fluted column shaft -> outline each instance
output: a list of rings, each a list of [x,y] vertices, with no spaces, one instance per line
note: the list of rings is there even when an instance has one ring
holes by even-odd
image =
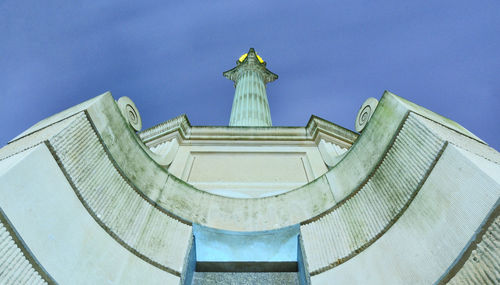
[[[264,81],[262,77],[257,71],[248,70],[241,73],[240,78],[237,80],[229,126],[271,126],[272,124],[269,106]]]

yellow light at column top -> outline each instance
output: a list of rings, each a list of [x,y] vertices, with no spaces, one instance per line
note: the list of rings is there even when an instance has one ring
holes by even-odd
[[[239,62],[243,62],[246,58],[248,55],[248,53],[243,54],[239,59]],[[256,55],[260,63],[263,63],[264,62],[262,58],[257,54]]]

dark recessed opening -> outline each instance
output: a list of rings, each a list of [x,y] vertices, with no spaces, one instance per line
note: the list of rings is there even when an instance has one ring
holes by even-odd
[[[198,272],[298,272],[298,262],[197,262],[195,271]]]

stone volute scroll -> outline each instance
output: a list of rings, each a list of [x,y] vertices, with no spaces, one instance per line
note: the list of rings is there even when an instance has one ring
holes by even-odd
[[[142,121],[138,110],[135,104],[129,97],[123,96],[124,97],[120,97],[117,101],[118,106],[122,114],[126,120],[135,131],[140,131],[142,128]]]
[[[178,147],[179,149],[179,144],[176,138],[166,142],[162,143],[151,149],[144,144],[138,136],[134,136],[135,139],[140,146],[149,156],[152,159],[161,166],[167,167],[171,164],[177,153]],[[136,132],[140,131],[142,127],[142,121],[138,110],[135,104],[129,97],[124,96],[119,98],[116,102],[119,108],[122,115],[126,121],[132,128]]]
[[[358,112],[355,123],[355,131],[361,133],[366,126],[374,112],[378,104],[378,100],[372,97],[370,97],[364,102]]]

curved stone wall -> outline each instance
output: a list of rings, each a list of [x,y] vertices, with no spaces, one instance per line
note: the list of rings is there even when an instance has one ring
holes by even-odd
[[[411,113],[405,121],[391,147],[374,172],[363,184],[363,186],[335,208],[310,221],[304,222],[301,228],[301,232],[309,265],[310,275],[316,275],[340,264],[351,258],[375,241],[379,237],[394,223],[415,196],[420,187],[430,171],[445,143],[438,139],[418,121],[418,115]]]
[[[100,227],[135,258],[147,263],[158,276],[168,273],[174,283],[180,278],[192,238],[192,222],[206,227],[234,231],[262,231],[276,229],[300,223],[305,257],[313,283],[358,281],[401,282],[408,279],[417,282],[435,282],[448,276],[452,266],[458,273],[455,278],[475,279],[474,272],[483,269],[465,263],[463,271],[453,265],[471,245],[467,243],[500,197],[500,155],[459,125],[390,93],[385,93],[363,133],[342,159],[324,175],[304,186],[277,196],[255,199],[241,199],[218,196],[199,190],[170,174],[150,157],[149,151],[124,119],[109,92],[39,123],[0,151],[0,159],[15,157],[34,146],[46,147],[82,205]],[[415,261],[433,258],[433,266],[424,266],[415,274],[411,269],[419,266]],[[380,266],[396,267],[390,278],[384,279],[390,272]],[[435,254],[441,254],[439,247],[447,249],[442,258],[435,258]],[[416,257],[400,255],[405,248]],[[0,164],[0,175],[11,166]],[[497,254],[486,253],[485,258],[496,259]],[[490,263],[498,273],[498,259]],[[6,202],[15,201],[12,192]],[[491,272],[480,276],[491,279]],[[431,252],[418,253],[429,247]],[[395,265],[396,261],[405,266],[400,268]],[[11,212],[21,216],[14,207]],[[404,238],[411,233],[413,238]],[[30,169],[34,173],[41,169]]]
[[[476,164],[477,155],[448,144],[429,175],[413,200],[392,225],[365,248],[354,252],[352,257],[345,260],[340,260],[331,267],[312,273],[311,280],[313,284],[349,283],[354,284],[432,284],[440,282],[453,270],[460,270],[461,266],[458,262],[473,243],[474,238],[497,204],[500,193],[500,184],[486,173],[487,168],[500,169],[500,165],[495,165],[491,162],[487,165]],[[357,232],[354,227],[333,229],[333,233],[323,235],[325,249],[346,245],[338,236],[345,236],[347,240],[355,241],[351,234]],[[499,260],[484,261],[491,267],[498,268]],[[316,257],[312,250],[308,256],[306,251],[309,266]],[[304,240],[305,247],[309,243],[314,243],[314,239]],[[338,234],[341,229],[349,233]],[[489,275],[498,274],[494,269]]]
[[[335,206],[337,202],[342,201],[363,184],[367,177],[371,175],[389,149],[409,111],[424,113],[435,120],[447,125],[450,129],[473,136],[466,130],[454,123],[450,123],[445,119],[433,113],[412,104],[390,93],[385,93],[367,127],[343,159],[334,168],[318,179],[298,189],[276,196],[257,199],[236,199],[214,195],[198,190],[169,174],[148,156],[144,146],[126,124],[111,97],[103,97],[99,104],[93,105],[87,110],[102,142],[124,177],[130,180],[146,197],[166,210],[184,219],[210,227],[238,231],[269,230],[295,224],[314,217]]]
[[[190,223],[161,211],[142,197],[120,174],[107,156],[84,112],[79,113],[73,124],[49,140],[50,145],[60,165],[74,189],[77,195],[93,217],[117,240],[132,251],[152,264],[175,275],[180,276],[191,232]]]
[[[257,199],[237,199],[218,196],[198,190],[169,174],[149,157],[146,148],[123,118],[113,98],[107,93],[73,108],[77,113],[86,110],[90,124],[95,128],[97,137],[114,168],[145,199],[165,212],[184,220],[201,224],[210,227],[237,231],[268,230],[296,224],[316,216],[333,207],[359,188],[373,172],[391,145],[409,111],[416,111],[436,120],[461,133],[472,136],[469,132],[452,122],[389,93],[384,94],[373,116],[364,132],[341,161],[322,177],[300,188],[277,196]],[[32,134],[42,133],[66,117],[76,114],[66,111],[54,119],[47,119],[48,127],[42,124],[41,129],[30,129]],[[258,225],[254,224],[256,220],[260,221]],[[28,131],[25,135],[30,136]]]
[[[370,123],[373,127],[368,127],[341,162],[324,176],[300,188],[277,196],[258,199],[235,199],[210,194],[196,189],[166,172],[150,159],[146,151],[141,151],[144,147],[133,132],[124,130],[129,128],[121,117],[111,97],[103,97],[99,104],[92,105],[88,110],[92,122],[95,126],[98,134],[110,156],[115,162],[124,177],[128,179],[149,199],[170,212],[187,220],[215,228],[239,231],[268,230],[296,224],[320,214],[329,209],[356,189],[373,170],[384,154],[408,111],[407,107],[403,106],[395,95],[386,95],[382,100]],[[377,131],[382,127],[384,132]]]

